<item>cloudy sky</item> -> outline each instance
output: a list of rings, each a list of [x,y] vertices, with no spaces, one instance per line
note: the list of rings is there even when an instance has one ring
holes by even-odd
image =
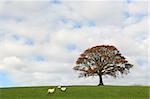
[[[104,83],[114,85],[150,85],[148,81],[150,74],[148,72],[150,59],[148,53],[148,42],[150,42],[150,38],[148,36],[148,26],[149,20],[148,1],[132,0],[65,0],[33,1],[1,0],[0,3],[0,87],[13,86],[21,86],[54,85],[86,85],[88,84],[93,85],[98,84],[98,77],[82,78],[78,78],[78,73],[72,69],[75,65],[75,61],[84,50],[88,48],[96,45],[107,44],[116,46],[120,51],[127,59],[130,63],[134,64],[134,68],[132,68],[129,74],[124,76],[120,76],[116,80],[111,77],[104,77]]]

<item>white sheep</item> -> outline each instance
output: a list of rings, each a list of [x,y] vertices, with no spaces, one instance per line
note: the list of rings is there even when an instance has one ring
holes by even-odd
[[[54,93],[55,89],[55,88],[51,89],[48,89],[48,94],[50,94]]]
[[[65,92],[67,89],[66,87],[61,87],[61,91]]]
[[[56,87],[59,89],[62,87],[60,86]]]

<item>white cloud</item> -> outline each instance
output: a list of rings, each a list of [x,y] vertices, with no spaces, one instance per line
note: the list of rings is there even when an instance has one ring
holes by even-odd
[[[147,13],[149,13],[150,13],[150,12],[148,12],[148,7],[149,2],[147,1],[134,1],[134,3],[130,3],[128,7],[128,10],[131,15],[147,15]]]
[[[62,14],[60,15],[65,16],[67,18],[77,22],[83,22],[83,23],[88,20],[94,20],[98,23],[96,24],[104,25],[109,24],[118,25],[122,25],[123,20],[124,18],[122,14],[125,9],[125,5],[126,6],[124,2],[118,1],[84,1],[84,0],[79,2],[77,1],[69,1],[71,2],[65,1],[61,3],[63,3],[60,7],[56,7],[56,10],[61,8],[63,11],[58,14]],[[111,15],[114,14],[113,16]],[[110,11],[111,9],[111,13]],[[117,18],[117,22],[116,20]]]
[[[141,4],[136,2],[132,4],[128,4],[124,2],[118,1],[94,1],[96,2],[89,1],[75,2],[63,1],[59,4],[54,4],[47,2],[38,1],[38,2],[20,2],[16,2],[2,3],[0,7],[0,33],[4,33],[6,35],[0,37],[0,70],[7,72],[13,81],[20,85],[37,85],[74,84],[95,84],[99,81],[95,78],[80,79],[76,77],[79,75],[72,70],[75,65],[75,61],[81,52],[82,52],[87,48],[100,44],[110,44],[115,45],[128,60],[136,66],[132,69],[130,74],[123,78],[113,80],[110,78],[104,79],[107,84],[119,84],[123,85],[134,84],[147,84],[147,75],[148,62],[141,66],[138,62],[139,60],[147,62],[148,40],[148,16],[144,16],[141,20],[135,21],[136,15],[135,13],[142,14],[147,14],[145,9],[147,9],[142,7],[147,4],[143,2]],[[13,35],[18,35],[24,38],[29,38],[35,42],[31,45],[25,44],[26,39],[16,40],[12,40]],[[133,19],[127,19],[123,17],[124,10],[131,14]],[[41,56],[39,57],[44,57],[44,60],[38,61],[31,58],[37,55]],[[96,25],[91,27],[87,25],[88,21],[92,21],[91,20],[96,22]],[[73,45],[76,47],[72,50],[66,49],[68,45]],[[75,23],[81,24],[81,27],[77,28],[73,28]],[[66,22],[61,22],[64,18]],[[140,71],[141,75],[138,75]],[[131,80],[132,78],[132,82],[128,82]]]

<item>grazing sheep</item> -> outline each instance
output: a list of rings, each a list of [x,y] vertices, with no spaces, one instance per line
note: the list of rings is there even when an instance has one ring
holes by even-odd
[[[66,87],[61,87],[61,91],[65,92],[67,89]]]
[[[59,89],[62,87],[60,86],[56,87]]]
[[[48,89],[48,94],[50,94],[54,93],[55,89],[55,88],[51,89]]]

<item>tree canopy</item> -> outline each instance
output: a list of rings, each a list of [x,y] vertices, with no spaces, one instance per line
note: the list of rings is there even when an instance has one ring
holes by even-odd
[[[122,56],[118,49],[116,47],[109,45],[100,45],[90,48],[86,49],[80,56],[77,60],[76,62],[76,66],[73,69],[77,71],[80,71],[80,73],[79,77],[84,77],[95,76],[99,76],[99,85],[103,85],[102,76],[104,75],[108,75],[113,77],[117,77],[120,74],[125,74],[129,73],[129,69],[133,67],[133,65],[128,62],[124,56]]]

